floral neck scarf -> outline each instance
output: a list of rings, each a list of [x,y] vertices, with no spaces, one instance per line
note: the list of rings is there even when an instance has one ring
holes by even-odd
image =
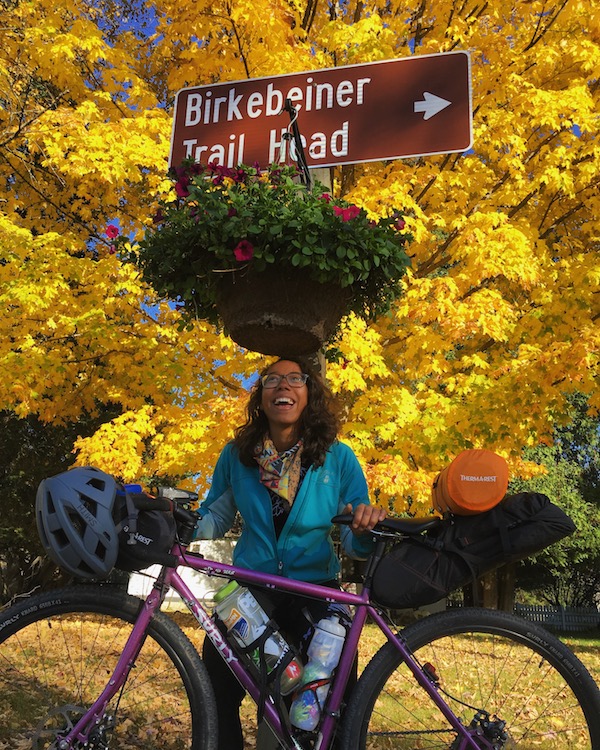
[[[259,466],[259,477],[262,484],[272,491],[292,504],[296,495],[301,480],[301,458],[303,447],[302,438],[298,443],[288,450],[278,453],[270,437],[266,436],[260,444],[256,446],[255,459]]]

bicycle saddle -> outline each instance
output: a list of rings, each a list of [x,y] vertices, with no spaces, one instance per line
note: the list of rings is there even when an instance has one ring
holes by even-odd
[[[378,523],[374,528],[375,531],[385,531],[411,535],[416,535],[428,530],[435,528],[440,523],[442,519],[438,517],[424,517],[422,518],[386,518]],[[340,514],[332,518],[332,523],[343,525],[350,525],[353,518],[352,514]]]

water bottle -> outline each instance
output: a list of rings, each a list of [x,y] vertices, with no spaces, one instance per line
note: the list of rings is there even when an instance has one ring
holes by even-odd
[[[228,630],[240,645],[247,646],[251,644],[263,634],[269,619],[266,614],[250,591],[238,585],[234,580],[219,589],[214,595],[215,611]],[[264,642],[264,656],[268,673],[272,672],[290,652],[290,647],[278,631],[274,631]],[[282,672],[280,682],[280,690],[283,695],[290,693],[300,681],[303,669],[300,660],[294,657]],[[260,656],[258,647],[249,655],[256,667],[260,669]]]
[[[298,690],[290,709],[290,722],[296,727],[303,730],[312,731],[317,727],[320,717],[330,686],[330,678],[339,661],[346,634],[346,630],[336,617],[322,618],[316,627],[308,649],[309,660],[304,669],[301,686]]]

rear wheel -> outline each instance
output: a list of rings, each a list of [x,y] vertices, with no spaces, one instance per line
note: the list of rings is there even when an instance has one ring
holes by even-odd
[[[0,750],[59,750],[59,740],[77,721],[101,693],[112,673],[143,602],[137,598],[115,592],[113,587],[101,586],[76,586],[31,597],[0,613]],[[118,748],[122,750],[214,750],[216,746],[216,713],[212,688],[205,666],[181,629],[165,614],[158,612],[150,624],[146,639],[122,689],[100,717],[89,738],[89,744],[76,743],[72,750]]]
[[[466,609],[432,615],[406,628],[401,634],[420,663],[436,675],[443,697],[465,726],[473,725],[485,740],[477,740],[481,748],[532,750],[600,750],[600,694],[594,681],[581,663],[567,647],[544,630],[512,615],[495,611]],[[400,663],[398,651],[389,643],[382,647],[364,670],[345,711],[341,747],[345,750],[404,750],[458,748],[455,732],[417,683],[405,665]]]

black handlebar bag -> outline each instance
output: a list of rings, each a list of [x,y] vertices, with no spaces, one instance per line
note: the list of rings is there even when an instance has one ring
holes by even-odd
[[[165,498],[152,496],[141,492],[118,492],[116,500],[120,521],[117,525],[119,545],[119,551],[115,567],[123,571],[132,572],[141,570],[155,564],[165,565],[173,567],[178,559],[170,553],[176,538],[176,526],[171,502]]]
[[[413,608],[436,602],[480,576],[505,564],[523,559],[573,533],[576,527],[571,519],[545,495],[537,493],[521,493],[507,497],[491,510],[472,516],[446,516],[435,528],[416,537],[411,537],[394,544],[378,565],[373,577],[372,599],[382,606],[395,609]]]

